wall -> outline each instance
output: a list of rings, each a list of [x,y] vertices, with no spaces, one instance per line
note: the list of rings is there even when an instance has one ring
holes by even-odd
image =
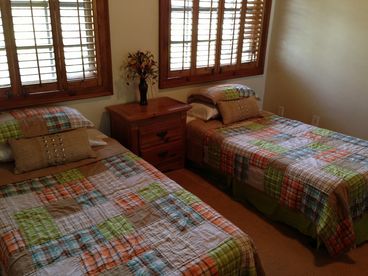
[[[347,1],[325,0],[275,0],[274,16],[271,41],[270,45],[264,105],[265,109],[276,112],[279,106],[285,106],[285,116],[311,123],[313,114],[320,115],[320,126],[328,128],[363,138],[368,138],[368,106],[368,37],[367,33],[368,27],[368,2],[363,0]]]
[[[104,110],[105,106],[131,101],[135,100],[135,95],[138,89],[134,86],[127,87],[121,77],[121,72],[120,67],[128,52],[132,52],[139,49],[152,51],[156,57],[158,57],[159,47],[159,7],[158,9],[159,0],[109,0],[110,22],[112,53],[112,58],[114,89],[114,95],[112,96],[78,101],[68,102],[66,104],[78,109],[90,119],[103,131],[109,133],[109,124],[108,117]],[[200,85],[171,89],[159,90],[156,85],[151,91],[154,96],[168,96],[185,101],[189,93],[194,90],[210,84]],[[257,77],[244,78],[233,80],[239,83],[244,83],[249,85],[254,88],[261,97],[263,96],[265,80],[264,76],[255,76]]]

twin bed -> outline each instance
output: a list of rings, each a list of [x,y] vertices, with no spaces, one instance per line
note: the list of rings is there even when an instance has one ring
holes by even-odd
[[[0,256],[2,270],[5,275],[209,275],[262,275],[263,271],[252,240],[243,232],[195,196],[187,191],[146,162],[132,153],[112,139],[105,138],[106,145],[93,148],[93,153],[90,157],[54,166],[40,168],[19,174],[14,174],[14,163],[5,163],[0,166]],[[42,137],[48,137],[47,133],[61,132],[56,140],[63,139],[66,148],[66,138],[61,134],[71,128],[90,125],[83,120],[79,122],[75,112],[58,108],[52,109],[29,109],[23,112],[28,116],[20,116],[18,111],[0,116],[1,127],[0,142],[16,137],[20,140],[38,139],[24,136],[34,136],[35,132],[26,127],[41,123]],[[15,164],[20,169],[20,164],[16,156]],[[41,138],[41,143],[45,143],[45,138]],[[50,158],[48,150],[45,157]],[[31,116],[39,118],[30,120]]]
[[[216,174],[229,187],[234,198],[250,202],[262,212],[277,220],[282,221],[298,229],[303,233],[313,237],[324,244],[332,256],[339,255],[368,240],[368,141],[302,123],[269,113],[264,112],[257,117],[225,125],[219,120],[192,120],[187,125],[187,157],[191,162],[212,174]]]

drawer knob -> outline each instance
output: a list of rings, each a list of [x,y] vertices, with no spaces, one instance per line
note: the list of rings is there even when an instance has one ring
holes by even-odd
[[[167,151],[162,151],[158,153],[158,156],[161,158],[163,158],[167,156],[169,152]]]
[[[156,133],[157,136],[163,140],[167,134],[169,132],[166,130],[162,131],[160,131]]]

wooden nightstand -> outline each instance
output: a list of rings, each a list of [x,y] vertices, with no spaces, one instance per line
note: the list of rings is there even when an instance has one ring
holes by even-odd
[[[122,104],[106,107],[110,115],[111,129],[111,135],[126,147],[162,171],[165,171],[183,168],[185,159],[185,149],[186,113],[191,107],[189,105],[167,97],[150,99],[147,106],[142,106],[137,103],[132,103]]]

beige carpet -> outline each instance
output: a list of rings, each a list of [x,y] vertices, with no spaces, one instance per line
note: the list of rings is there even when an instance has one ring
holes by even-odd
[[[368,242],[347,254],[338,258],[331,258],[324,249],[317,250],[312,240],[304,236],[292,228],[280,223],[276,223],[271,221],[262,215],[250,206],[245,206],[232,200],[231,198],[202,178],[196,174],[186,169],[169,172],[167,175],[188,190],[196,195],[252,237],[258,250],[266,275],[281,275],[286,276],[290,275],[294,276],[301,275],[347,275],[351,276],[362,275],[368,275]]]

